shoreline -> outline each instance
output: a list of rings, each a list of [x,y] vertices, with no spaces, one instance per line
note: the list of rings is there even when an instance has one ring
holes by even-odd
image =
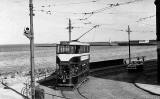
[[[17,71],[17,69],[20,71],[27,70],[25,69],[29,70],[30,69],[26,67],[28,66],[18,66],[16,67],[0,67],[0,72],[2,73],[4,71],[8,71],[12,72],[13,71]],[[56,66],[50,67],[52,66],[49,66],[45,67],[38,67],[35,69],[48,68],[54,68]],[[148,59],[144,60],[147,62],[148,61],[156,61],[158,60],[154,58],[152,59]],[[112,60],[123,59],[127,59],[125,58],[119,58],[115,59],[110,59]],[[92,61],[89,63],[96,62],[100,62],[98,61]],[[101,60],[104,61],[110,61],[108,60]],[[133,58],[134,58],[134,57],[133,56]]]
[[[13,67],[8,67],[10,68],[0,68],[0,76],[6,76],[4,77],[10,76],[14,77],[16,75],[29,75],[29,73],[30,69],[26,67],[15,67],[17,68]],[[53,67],[39,67],[35,69],[36,75],[39,75],[37,74],[44,72],[42,73],[46,72],[50,72],[55,70],[55,66]],[[155,62],[158,60],[156,59],[147,59],[149,60],[145,60],[145,62],[152,62],[150,61]],[[104,61],[109,61],[107,60],[106,60]],[[116,60],[115,58],[114,60]],[[91,61],[90,63],[92,63]]]

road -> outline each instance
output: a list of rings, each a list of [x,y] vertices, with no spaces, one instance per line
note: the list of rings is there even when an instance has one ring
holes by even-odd
[[[110,79],[105,79],[93,77],[89,77],[88,83],[87,81],[84,85],[83,83],[79,89],[80,93],[85,96],[89,99],[160,99],[160,96],[152,95],[138,88],[132,83],[127,82],[123,81],[114,80]]]

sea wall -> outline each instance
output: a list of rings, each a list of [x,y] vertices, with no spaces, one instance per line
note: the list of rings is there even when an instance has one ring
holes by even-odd
[[[124,64],[124,59],[117,59],[113,60],[107,60],[103,61],[91,62],[90,65],[90,69],[95,69],[104,67],[109,66],[120,65]]]

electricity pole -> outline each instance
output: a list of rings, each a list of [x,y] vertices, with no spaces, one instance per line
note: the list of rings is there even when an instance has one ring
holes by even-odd
[[[71,30],[75,27],[72,27],[70,18],[69,20],[69,25],[66,29],[70,30],[69,31],[69,43],[71,40]]]
[[[69,32],[69,43],[71,40],[71,31],[72,27],[71,24],[71,20],[69,18],[69,28],[68,26]]]
[[[30,59],[31,71],[31,75],[30,73],[31,77],[31,95],[32,99],[35,99],[35,76],[34,69],[35,71],[34,57],[34,38],[33,23],[33,15],[34,17],[33,8],[33,1],[31,0],[29,0],[29,4],[30,16],[30,32],[32,36],[30,39]]]
[[[160,17],[159,19],[160,15],[160,1],[159,0],[155,0],[156,10],[156,28],[157,42],[157,80],[159,84],[160,82]]]
[[[131,57],[130,44],[130,32],[132,32],[130,29],[129,25],[128,24],[128,29],[125,31],[128,32],[128,36],[129,48],[129,65],[131,62]]]

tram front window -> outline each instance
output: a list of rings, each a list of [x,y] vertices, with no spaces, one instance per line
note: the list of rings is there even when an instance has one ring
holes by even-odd
[[[80,46],[78,45],[70,45],[72,46],[66,45],[57,45],[57,53],[60,54],[76,54],[80,53]]]
[[[69,54],[70,53],[70,49],[68,45],[58,45],[57,48],[57,53],[62,54]]]
[[[70,53],[72,54],[76,54],[80,53],[80,46],[78,45],[74,45],[70,46]]]
[[[87,53],[89,52],[89,46],[79,45],[57,45],[57,53],[60,54],[74,54]]]

